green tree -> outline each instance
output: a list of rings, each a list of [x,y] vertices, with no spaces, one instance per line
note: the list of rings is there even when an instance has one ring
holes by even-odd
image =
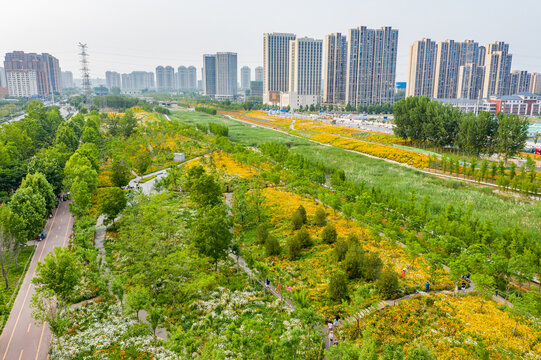
[[[323,207],[318,207],[315,213],[314,224],[321,227],[321,226],[325,226],[327,222],[327,214]]]
[[[137,320],[140,321],[139,312],[147,307],[150,302],[149,294],[147,290],[141,287],[137,287],[128,294],[126,298],[126,305],[136,313]]]
[[[265,246],[266,256],[275,256],[280,255],[281,251],[280,243],[279,242],[277,238],[271,235],[266,239]]]
[[[81,180],[73,183],[71,187],[71,192],[70,196],[73,200],[69,205],[70,210],[72,214],[79,218],[86,214],[90,210],[91,204],[91,192],[88,185],[85,181]]]
[[[232,240],[232,235],[229,229],[225,209],[221,206],[210,207],[204,208],[199,214],[192,232],[192,238],[195,245],[200,253],[211,258],[215,266],[215,271],[217,271],[218,261],[226,257],[229,248]]]
[[[17,241],[16,236],[13,231],[13,227],[19,219],[13,213],[10,208],[6,206],[2,206],[0,209],[0,263],[2,270],[2,274],[4,277],[6,289],[9,289],[8,270],[10,266],[12,257],[14,253]]]
[[[135,169],[136,169],[138,174],[141,175],[145,174],[147,170],[152,164],[152,155],[149,150],[145,148],[141,148],[136,154],[135,156],[134,163],[133,162]]]
[[[406,357],[406,360],[436,360],[436,358],[432,352],[423,345],[421,344],[417,344],[417,346],[411,350],[410,351]]]
[[[256,229],[256,238],[259,244],[264,245],[269,236],[269,233],[266,224],[262,223],[263,224],[259,224]]]
[[[39,173],[35,173],[33,174],[28,174],[21,184],[18,189],[31,188],[33,192],[38,193],[42,196],[45,201],[46,207],[46,212],[48,213],[54,208],[55,204],[55,197],[52,186],[49,183],[43,174]]]
[[[479,296],[485,299],[491,299],[495,289],[495,285],[493,277],[487,274],[480,273],[476,273],[471,276],[471,279]],[[484,306],[484,301],[483,301],[479,310],[479,312],[482,312],[483,304]]]
[[[295,237],[291,237],[287,240],[286,247],[288,258],[291,260],[296,260],[300,255],[302,248],[302,246],[299,240],[294,236]]]
[[[346,275],[341,272],[335,272],[332,276],[329,283],[328,289],[328,293],[329,297],[332,301],[339,302],[343,300],[348,299],[349,295],[348,296],[347,280]]]
[[[113,227],[115,227],[115,218],[123,211],[127,204],[127,198],[125,192],[121,188],[117,187],[111,187],[105,189],[101,196],[99,200],[99,207],[100,213],[106,216],[104,223],[107,224],[111,222],[113,223]]]
[[[504,155],[506,160],[519,152],[524,148],[527,138],[528,122],[526,119],[522,119],[517,115],[508,114],[497,114],[498,120],[498,126],[496,138],[497,144],[496,148],[498,152]]]
[[[119,187],[123,187],[129,184],[130,177],[131,175],[129,166],[127,164],[125,159],[118,157],[114,157],[112,162],[110,180],[113,186]]]
[[[64,304],[68,303],[69,299],[73,294],[80,281],[80,266],[76,254],[71,251],[67,248],[55,247],[54,251],[48,254],[43,261],[37,264],[36,274],[32,281],[36,288],[37,292],[50,290],[51,293]]]
[[[133,111],[129,108],[121,118],[120,117],[119,124],[120,130],[123,136],[128,137],[134,132],[137,125],[137,120],[134,115]]]
[[[323,243],[330,244],[334,243],[336,241],[337,237],[337,233],[336,229],[333,224],[328,224],[322,231],[321,235],[321,239]]]
[[[222,201],[222,191],[219,183],[215,180],[213,176],[204,173],[199,176],[193,179],[189,190],[190,192],[190,196],[198,205],[203,206],[212,206],[220,204]]]
[[[310,235],[306,229],[302,227],[302,229],[298,231],[295,235],[295,237],[303,248],[307,248],[311,246],[312,246],[312,240]]]

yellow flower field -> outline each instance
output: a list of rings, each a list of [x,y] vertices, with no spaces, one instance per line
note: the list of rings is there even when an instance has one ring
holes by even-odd
[[[312,199],[274,188],[266,188],[262,190],[265,197],[265,206],[270,208],[270,221],[278,238],[284,247],[288,238],[294,234],[291,228],[290,220],[294,211],[301,205],[306,209],[309,224],[305,225],[316,245],[306,251],[302,257],[295,261],[288,260],[285,256],[275,257],[265,260],[272,263],[272,269],[282,273],[286,273],[294,290],[307,290],[311,300],[318,304],[320,312],[331,314],[335,309],[325,307],[323,303],[326,297],[327,285],[331,274],[340,268],[334,254],[334,246],[320,243],[319,239],[322,228],[310,224],[314,216],[316,209],[322,205]],[[359,237],[362,247],[366,250],[379,255],[384,264],[400,274],[403,268],[409,269],[406,278],[400,278],[401,286],[415,287],[423,285],[429,277],[428,266],[423,258],[412,260],[403,249],[385,240],[376,239],[371,232],[352,220],[347,220],[339,213],[326,209],[328,216],[328,221],[334,225],[340,238],[346,239],[351,232]],[[452,288],[452,282],[447,274],[441,269],[437,288]]]
[[[229,177],[238,177],[247,179],[251,178],[259,173],[258,169],[255,168],[246,164],[240,163],[227,153],[221,152],[215,152],[192,161],[186,164],[187,168],[200,165],[207,169],[215,168],[218,172],[222,172]]]
[[[389,146],[371,143],[359,140],[346,138],[330,134],[319,134],[311,137],[312,140],[331,145],[372,155],[377,157],[384,158],[401,163],[405,163],[418,168],[426,168],[428,165],[428,161],[429,157],[427,155],[418,153],[413,151],[405,150]]]
[[[300,119],[296,119],[295,125],[295,129],[300,130],[309,131],[315,133],[324,133],[342,135],[350,136],[358,133],[363,132],[361,130],[343,126],[334,125],[319,121],[315,121]]]
[[[423,297],[414,298],[403,302],[396,306],[391,306],[361,320],[361,327],[374,326],[374,335],[378,340],[387,341],[395,341],[405,346],[406,353],[413,347],[416,341],[420,342],[433,349],[436,359],[470,359],[477,358],[477,349],[482,341],[486,350],[490,352],[490,359],[539,359],[541,355],[541,332],[525,319],[511,314],[493,301],[488,301],[472,295],[456,297],[445,294],[440,294],[429,298]],[[357,324],[345,329],[349,336],[355,336]]]

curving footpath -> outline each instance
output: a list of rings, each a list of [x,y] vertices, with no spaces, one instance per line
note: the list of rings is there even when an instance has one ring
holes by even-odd
[[[48,220],[46,227],[48,235],[43,241],[39,242],[12,308],[11,313],[0,337],[0,355],[2,360],[38,360],[47,359],[48,352],[51,335],[47,324],[37,325],[32,317],[33,309],[31,305],[31,300],[35,290],[31,280],[35,276],[37,263],[42,260],[57,246],[67,246],[73,225],[73,220],[67,201],[61,203],[55,210],[53,218]]]

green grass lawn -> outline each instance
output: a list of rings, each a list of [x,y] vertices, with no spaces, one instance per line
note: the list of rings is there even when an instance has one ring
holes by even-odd
[[[452,180],[439,178],[419,172],[413,169],[388,163],[382,160],[375,159],[334,147],[322,146],[306,140],[271,130],[247,125],[237,121],[227,119],[222,117],[184,111],[175,111],[170,118],[175,118],[189,124],[215,122],[229,126],[229,135],[232,140],[247,146],[255,146],[271,141],[286,144],[294,151],[304,155],[313,160],[321,161],[326,164],[344,169],[349,179],[356,182],[364,181],[368,184],[380,186],[384,190],[394,193],[399,197],[407,198],[411,191],[415,191],[418,197],[430,196],[430,208],[433,212],[437,213],[449,204],[464,208],[471,206],[474,214],[480,218],[492,221],[497,230],[516,225],[524,229],[531,238],[538,239],[541,232],[541,202],[532,203],[516,200],[512,197],[494,194],[490,188],[474,185]]]
[[[18,269],[15,271],[15,263],[10,264],[8,273],[9,289],[6,289],[4,276],[1,276],[0,305],[0,332],[6,322],[10,312],[12,303],[8,308],[8,303],[15,290],[18,291],[17,283],[23,274],[27,262],[31,255],[33,254],[34,246],[28,246],[22,249],[18,255]]]

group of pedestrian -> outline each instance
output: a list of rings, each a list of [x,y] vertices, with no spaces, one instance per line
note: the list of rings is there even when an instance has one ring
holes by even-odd
[[[338,337],[334,336],[334,329],[336,329],[338,325],[341,325],[341,320],[340,315],[337,314],[334,319],[333,321],[329,321],[328,324],[328,333],[329,345],[337,345],[339,344]]]

